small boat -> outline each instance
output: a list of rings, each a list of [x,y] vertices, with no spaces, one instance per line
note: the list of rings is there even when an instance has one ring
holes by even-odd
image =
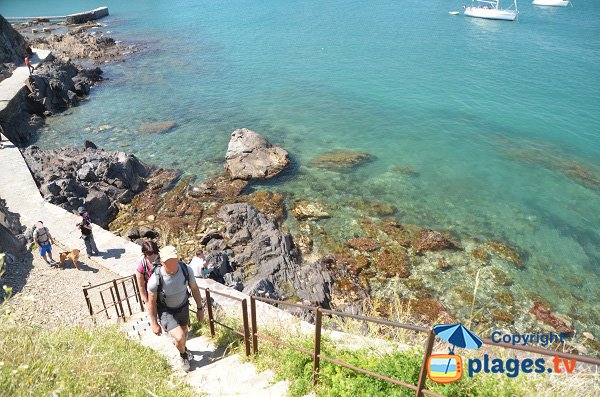
[[[461,14],[457,11],[452,11],[448,13],[451,15],[457,15]]]
[[[465,7],[464,14],[465,16],[488,19],[514,21],[518,15],[517,0],[513,0],[513,8],[500,9],[500,0],[475,0],[470,7]]]
[[[565,7],[569,5],[570,4],[570,0],[533,0],[532,5],[543,6],[564,7]]]

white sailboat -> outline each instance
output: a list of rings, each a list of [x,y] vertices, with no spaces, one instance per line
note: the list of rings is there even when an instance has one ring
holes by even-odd
[[[533,0],[532,5],[543,6],[564,7],[565,7],[569,5],[570,4],[570,0]]]
[[[465,7],[464,14],[465,16],[488,19],[501,20],[514,21],[518,15],[517,0],[513,0],[513,8],[500,9],[500,0],[475,0],[470,7]]]

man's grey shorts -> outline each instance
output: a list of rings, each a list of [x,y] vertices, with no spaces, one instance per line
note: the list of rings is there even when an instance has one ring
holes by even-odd
[[[189,325],[189,307],[186,303],[181,309],[176,309],[158,308],[158,318],[161,326],[168,332],[179,326],[185,326]]]

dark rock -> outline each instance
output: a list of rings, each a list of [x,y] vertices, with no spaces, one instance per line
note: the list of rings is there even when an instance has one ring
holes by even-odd
[[[221,239],[223,238],[221,234],[218,231],[212,230],[208,232],[201,238],[200,243],[200,244],[205,245],[211,240],[214,239]]]
[[[262,279],[254,280],[248,285],[244,288],[242,292],[246,294],[260,297],[264,297],[277,300],[280,300],[281,298],[276,291],[275,287],[271,281],[267,279],[263,278]]]
[[[264,290],[278,299],[287,299],[294,296],[316,305],[329,306],[330,296],[329,285],[331,281],[329,275],[321,263],[302,265],[299,253],[293,243],[290,235],[279,230],[273,221],[269,220],[265,215],[246,203],[236,203],[222,206],[218,215],[225,222],[225,230],[224,237],[235,253],[235,261],[238,266],[247,266],[252,271],[247,271],[246,278],[243,282],[245,286],[244,291]]]
[[[241,128],[234,131],[231,136],[226,155],[226,162],[225,169],[230,175],[232,179],[242,179],[242,180],[271,178],[281,172],[289,163],[288,154],[286,150],[278,146],[275,146],[270,143],[261,135],[255,132],[245,128]]]
[[[139,226],[139,236],[142,237],[149,239],[154,239],[158,237],[159,233],[156,231],[152,229],[145,226],[141,226],[140,228]]]
[[[26,56],[28,56],[27,48],[27,44],[22,35],[18,33],[6,19],[0,14],[0,71],[8,70],[8,72],[13,72],[9,65],[5,66],[3,64],[11,64],[16,65],[21,64]]]
[[[209,241],[209,242],[206,246],[206,250],[210,252],[218,252],[223,251],[227,248],[227,244],[224,240],[220,239],[213,239]]]
[[[139,229],[135,228],[131,228],[125,233],[126,237],[133,241],[138,239],[139,237],[140,239],[140,233]]]
[[[149,168],[133,156],[128,156],[124,153],[106,152],[100,149],[94,149],[89,145],[85,149],[69,147],[53,150],[42,150],[36,146],[29,147],[22,152],[43,196],[52,203],[58,205],[71,212],[83,205],[89,211],[93,221],[99,225],[105,227],[114,219],[117,213],[117,203],[128,203],[145,185],[145,178],[149,172]]]
[[[87,149],[98,149],[98,147],[92,142],[88,140],[85,140],[84,143],[84,148]]]

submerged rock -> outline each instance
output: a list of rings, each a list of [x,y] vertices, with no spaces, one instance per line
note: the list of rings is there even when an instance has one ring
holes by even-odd
[[[246,128],[236,129],[232,134],[226,154],[226,162],[225,169],[233,179],[242,179],[242,180],[271,178],[280,173],[289,163],[288,153],[285,149],[271,144],[261,135],[253,131]]]
[[[347,150],[335,150],[329,152],[323,153],[313,158],[310,162],[311,165],[321,168],[325,168],[338,171],[355,167],[366,163],[372,160],[373,156],[367,152],[363,152]]]
[[[524,263],[522,258],[518,251],[514,248],[504,243],[497,241],[491,241],[486,244],[488,248],[497,254],[513,264],[519,269],[524,269]]]
[[[568,336],[573,335],[575,331],[572,325],[567,324],[566,321],[560,318],[555,315],[540,302],[536,302],[530,310],[530,314],[531,313],[540,321],[554,328],[557,332],[561,332]]]
[[[324,206],[321,202],[315,201],[301,200],[293,203],[291,210],[292,214],[296,219],[301,220],[316,220],[328,218],[330,217],[330,214],[325,211]]]
[[[177,127],[177,123],[173,120],[164,121],[151,123],[141,124],[138,130],[143,133],[153,133],[158,134],[167,132]]]
[[[370,252],[378,250],[382,246],[374,239],[362,237],[358,238],[354,238],[347,241],[348,246],[356,250]]]
[[[448,249],[461,249],[460,245],[457,242],[453,241],[439,232],[429,229],[424,229],[419,232],[415,238],[413,245],[416,253],[419,254],[425,251],[436,251]]]

